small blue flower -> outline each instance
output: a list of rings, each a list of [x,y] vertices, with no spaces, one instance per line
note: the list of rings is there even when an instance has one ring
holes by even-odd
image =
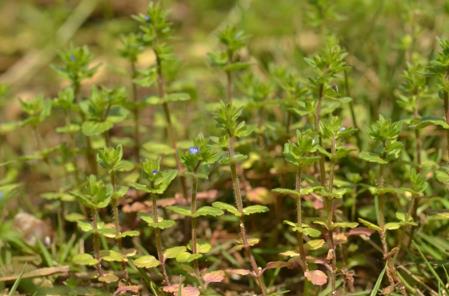
[[[338,130],[341,132],[345,131],[347,129],[344,127],[342,127]]]
[[[152,169],[152,174],[155,175],[159,173],[159,170],[155,169],[153,171]]]
[[[74,55],[75,54],[70,54],[70,59],[71,61],[75,61],[76,59]]]
[[[189,152],[191,155],[195,155],[199,152],[199,148],[197,146],[193,146],[189,148]]]
[[[145,15],[144,18],[147,22],[150,22],[151,21],[151,17],[149,15]]]

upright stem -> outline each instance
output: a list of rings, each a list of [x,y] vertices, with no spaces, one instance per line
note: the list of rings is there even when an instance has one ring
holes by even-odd
[[[349,105],[351,115],[352,123],[354,128],[358,129],[358,126],[355,113],[353,101],[351,99],[351,103],[350,101]],[[349,85],[349,80],[347,70],[345,70],[344,73],[344,77],[345,91],[347,96],[350,97],[351,97],[351,95]],[[361,148],[361,141],[359,131],[356,134],[357,145],[360,150]]]
[[[140,148],[141,144],[140,133],[140,115],[138,103],[137,86],[135,82],[134,84],[134,78],[135,80],[137,74],[135,61],[131,61],[130,65],[131,69],[131,78],[132,76],[131,85],[131,93],[134,104],[133,112],[134,114],[134,148],[135,156],[137,161],[140,162]]]
[[[159,228],[155,228],[155,238],[157,254],[158,254],[158,258],[160,262],[161,269],[164,279],[165,283],[170,286],[170,281],[168,275],[166,271],[165,261],[163,253],[163,252],[160,229]],[[158,217],[156,196],[153,193],[152,198],[152,205],[153,223],[157,223],[159,219]]]
[[[177,143],[175,131],[172,121],[169,107],[167,102],[163,102],[163,108],[165,117],[167,125],[167,135],[171,144],[171,145],[175,152],[175,158],[177,169],[180,174],[180,181],[182,189],[183,196],[186,200],[188,197],[188,193],[186,179],[184,175],[182,174],[184,170],[179,157],[177,149]],[[166,93],[165,90],[165,81],[163,73],[162,62],[156,50],[153,51],[156,57],[157,75],[158,94],[160,98],[164,98]]]
[[[415,135],[415,154],[416,152],[415,158],[417,169],[417,173],[421,173],[421,166],[422,162],[421,157],[421,146],[422,144],[420,135],[420,131],[418,127],[415,127],[414,131]],[[413,220],[416,220],[419,203],[420,199],[418,194],[414,194],[408,211],[408,215],[412,217]],[[408,236],[404,245],[408,248],[412,242],[415,228],[412,226],[410,226]],[[417,119],[419,118],[418,109],[419,108],[415,108],[414,113],[414,118]]]
[[[444,94],[444,108],[446,123],[448,123],[449,125],[449,95],[447,91],[445,91]],[[447,149],[447,155],[449,161],[449,130],[446,131]]]
[[[112,200],[112,205],[113,217],[115,229],[115,238],[117,242],[118,247],[121,252],[123,251],[121,233],[121,229],[119,219],[118,199],[119,197],[118,196],[114,196]],[[111,183],[113,187],[113,191],[115,194],[116,190],[116,177],[114,172],[111,172],[110,175]],[[126,262],[122,262],[122,268],[125,274],[125,279],[128,279],[127,265]]]
[[[197,254],[197,234],[196,230],[197,226],[197,221],[194,215],[196,213],[197,209],[197,198],[196,200],[197,195],[198,179],[195,175],[192,178],[192,182],[191,203],[191,211],[192,215],[191,220],[191,236],[192,254]],[[199,268],[197,259],[194,262],[195,273],[196,271],[197,276],[200,276]]]
[[[331,285],[332,289],[332,295],[336,295],[337,291],[336,290],[336,273],[337,269],[336,258],[336,248],[333,239],[333,223],[335,208],[334,200],[332,196],[326,200],[327,216],[328,240],[329,250],[331,254],[330,262],[332,269],[330,280]],[[336,140],[334,136],[332,139],[331,154],[332,156],[330,168],[328,190],[331,194],[333,190],[333,186],[335,171],[335,165],[334,158],[336,151]]]
[[[86,139],[86,147],[85,156],[89,166],[91,175],[92,174],[97,175],[98,171],[97,166],[95,153],[92,147],[92,143],[90,137],[86,136],[83,137]],[[74,91],[75,102],[79,102],[79,92],[81,87],[80,83],[77,78],[75,81],[72,81],[72,84]],[[80,113],[81,120],[84,121],[85,117],[82,111]]]
[[[302,228],[303,221],[302,216],[302,196],[298,196],[297,199],[296,207],[297,215],[297,223],[299,227],[300,231],[298,232],[297,233],[298,244],[298,248],[304,271],[308,271],[308,265],[306,259],[306,255],[304,247],[303,233]],[[302,171],[301,167],[298,167],[296,172],[295,185],[295,189],[300,195],[301,185]]]
[[[396,282],[395,277],[395,271],[394,264],[391,259],[391,256],[389,256],[389,251],[387,241],[387,233],[385,229],[385,218],[384,214],[385,208],[385,204],[384,197],[382,193],[376,194],[375,199],[375,206],[377,221],[378,225],[381,229],[379,233],[381,241],[382,247],[382,251],[384,259],[386,262],[386,270],[387,276],[390,286],[394,286]],[[380,165],[380,168],[378,180],[378,188],[383,188],[384,184],[384,165]]]
[[[92,213],[92,217],[93,237],[93,246],[95,259],[99,262],[96,264],[96,268],[99,275],[100,277],[103,273],[100,261],[100,240],[98,231],[97,214],[97,210],[93,208]]]
[[[245,251],[247,256],[249,260],[253,271],[256,277],[257,283],[261,292],[263,296],[267,295],[265,284],[263,280],[263,276],[261,270],[258,266],[254,257],[251,251],[251,247],[249,244],[247,236],[244,222],[243,207],[243,202],[240,188],[240,184],[239,179],[237,175],[237,169],[234,160],[235,153],[234,148],[234,138],[230,135],[228,143],[228,151],[230,159],[230,164],[231,174],[236,205],[238,210],[240,214],[240,233]]]
[[[321,107],[324,89],[324,85],[320,83],[318,91],[318,100],[316,108],[315,119],[315,129],[318,134],[319,134],[320,129],[321,115]],[[325,186],[325,162],[324,155],[322,155],[321,154],[319,163],[320,177],[320,182],[322,186]],[[320,146],[322,143],[322,139],[320,134],[319,136],[319,142]]]

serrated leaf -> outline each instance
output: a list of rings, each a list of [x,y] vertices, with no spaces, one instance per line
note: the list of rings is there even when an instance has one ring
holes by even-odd
[[[220,216],[224,214],[224,211],[218,208],[209,206],[203,206],[197,210],[193,216],[193,217],[206,216],[213,216],[215,217]]]
[[[85,216],[79,213],[71,213],[65,216],[65,220],[71,222],[77,222],[82,220],[85,219]]]
[[[235,216],[239,217],[241,216],[238,210],[233,206],[229,204],[222,202],[214,202],[212,205],[213,207],[226,211]]]
[[[133,261],[137,268],[144,268],[148,269],[156,267],[160,265],[160,261],[153,256],[149,255],[143,255],[145,256],[141,256],[134,260]]]
[[[115,274],[111,272],[112,273],[106,273],[100,276],[98,279],[101,282],[107,283],[108,284],[113,283],[118,281],[119,279]]]
[[[135,237],[140,235],[140,232],[136,230],[129,230],[127,231],[121,232],[120,235],[121,238],[130,237]]]
[[[100,122],[91,121],[87,121],[82,124],[81,130],[84,135],[90,137],[100,135],[107,131],[113,127],[112,123],[108,121]]]
[[[97,264],[98,262],[98,260],[94,258],[93,257],[92,255],[85,253],[76,255],[72,258],[72,262],[75,264],[81,265],[92,266]]]
[[[306,247],[310,250],[315,250],[319,249],[324,246],[325,242],[323,239],[318,239],[314,240],[310,240],[306,243]]]
[[[177,206],[170,206],[166,208],[171,211],[180,215],[185,216],[191,217],[192,215],[191,211],[189,209]]]
[[[187,251],[187,248],[184,246],[175,246],[177,247],[172,247],[165,250],[164,253],[164,257],[167,259],[175,258],[180,254]]]
[[[299,192],[298,191],[284,188],[276,188],[272,190],[272,191],[276,193],[290,196],[295,197],[299,197],[301,196]]]
[[[260,213],[264,213],[269,211],[269,208],[265,206],[259,205],[250,205],[252,206],[245,207],[243,210],[243,214],[246,215],[250,215]]]
[[[109,262],[125,262],[127,261],[127,257],[120,253],[116,251],[112,250],[109,250],[105,252],[104,253],[101,257],[102,260]]]
[[[383,230],[380,227],[368,221],[361,218],[358,218],[359,222],[368,228],[376,231],[380,232]]]
[[[140,217],[149,227],[161,229],[166,229],[172,227],[176,224],[176,222],[172,220],[163,219],[162,217],[159,217],[159,221],[158,222],[154,222],[153,219],[153,217],[144,215],[140,216]]]
[[[89,232],[93,230],[93,228],[91,224],[87,222],[83,221],[77,221],[77,223],[78,227],[82,230],[81,231],[85,232]]]
[[[388,162],[377,155],[373,153],[367,152],[362,152],[360,153],[359,153],[358,157],[368,162],[376,163],[381,164],[387,164]]]
[[[401,227],[401,223],[395,222],[389,222],[384,225],[384,228],[387,230],[396,230],[400,228]]]
[[[435,174],[436,179],[440,182],[444,184],[448,184],[449,186],[449,174],[446,172],[442,170],[437,170]]]
[[[358,226],[358,223],[356,222],[335,222],[337,223],[333,223],[333,227],[336,228],[354,228]]]
[[[200,254],[192,254],[188,252],[182,252],[175,257],[176,261],[182,263],[189,263],[202,257],[202,255]]]
[[[187,101],[191,99],[190,95],[187,93],[170,93],[166,95],[164,99],[168,102],[174,102]]]

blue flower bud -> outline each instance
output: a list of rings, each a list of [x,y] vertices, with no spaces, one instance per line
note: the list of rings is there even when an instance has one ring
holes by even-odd
[[[149,15],[145,15],[144,18],[147,22],[150,22],[151,21],[151,17]]]
[[[189,152],[191,155],[195,155],[199,152],[199,148],[197,146],[193,146],[189,148]]]
[[[159,173],[160,172],[156,169],[154,169],[153,171],[152,169],[152,174],[155,175]]]
[[[72,54],[70,54],[70,59],[71,61],[75,61],[76,59],[74,55]]]

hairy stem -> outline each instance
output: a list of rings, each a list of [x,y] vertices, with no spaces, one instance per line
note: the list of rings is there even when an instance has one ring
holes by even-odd
[[[298,232],[297,233],[298,244],[298,248],[301,260],[303,266],[302,267],[304,271],[308,271],[308,267],[306,259],[306,255],[304,247],[303,233],[302,228],[303,221],[302,216],[302,196],[298,196],[297,199],[296,207],[297,215],[297,223],[299,227],[300,231]],[[296,172],[295,185],[295,189],[300,195],[301,186],[302,170],[299,166]]]
[[[191,236],[192,254],[197,254],[197,221],[195,217],[194,216],[197,210],[197,195],[198,179],[195,175],[192,178],[191,206],[191,211],[192,215],[191,220]],[[200,278],[200,273],[199,269],[198,262],[196,259],[194,262],[194,266],[196,274],[197,274],[198,278]]]
[[[447,123],[449,124],[449,95],[447,91],[445,91],[444,94],[444,110],[446,122]],[[447,157],[449,161],[449,130],[446,131],[447,149]]]
[[[180,180],[182,191],[183,196],[186,200],[188,198],[188,194],[186,178],[183,174],[184,169],[182,165],[178,154],[177,147],[177,141],[174,127],[172,121],[171,115],[168,103],[164,102],[163,107],[164,114],[167,125],[167,135],[169,139],[171,145],[175,152],[175,158],[177,169],[180,175]],[[164,98],[166,94],[165,87],[165,79],[163,73],[162,62],[158,52],[154,49],[154,53],[156,57],[157,75],[158,94],[160,98]]]
[[[394,263],[392,260],[392,257],[389,252],[387,241],[387,232],[385,228],[385,215],[384,217],[385,209],[385,202],[383,194],[381,193],[375,195],[375,206],[377,222],[378,226],[382,229],[378,232],[381,240],[383,257],[386,263],[386,272],[388,281],[390,286],[394,287],[396,283],[396,279]],[[378,180],[378,188],[383,188],[384,184],[384,165],[380,165]]]
[[[329,197],[326,201],[327,217],[328,238],[328,243],[330,255],[330,258],[329,258],[332,271],[331,274],[330,281],[332,289],[331,295],[336,295],[337,291],[336,290],[336,274],[337,270],[336,257],[336,249],[335,244],[333,238],[333,223],[335,208],[334,200],[333,197]],[[334,159],[336,151],[336,140],[334,136],[332,139],[331,154],[332,160],[331,158],[331,163],[330,167],[328,189],[329,193],[332,193],[333,189],[333,185],[335,172],[335,163]]]
[[[352,123],[354,128],[358,129],[358,126],[355,113],[353,101],[351,100],[350,104],[349,102],[349,107],[351,115]],[[351,95],[349,85],[349,79],[347,70],[345,70],[344,73],[344,82],[346,95],[349,97],[351,97]],[[358,130],[356,134],[357,145],[360,151],[361,147],[361,140],[360,135]]]
[[[96,209],[92,209],[92,217],[93,237],[93,246],[95,259],[98,261],[96,265],[96,266],[97,271],[99,275],[100,277],[103,273],[101,266],[100,257],[100,239],[98,229],[98,224],[97,219],[98,214]]]
[[[249,245],[248,238],[246,232],[246,228],[244,223],[243,206],[243,202],[240,187],[240,182],[237,173],[237,169],[234,160],[235,153],[234,148],[234,138],[230,136],[228,143],[228,151],[230,159],[230,164],[231,174],[236,205],[238,210],[240,214],[240,233],[243,245],[247,256],[250,262],[253,271],[256,277],[257,283],[261,292],[263,296],[267,295],[266,289],[262,273],[256,262],[256,261],[251,251],[251,246]]]
[[[134,118],[134,151],[137,162],[140,162],[140,148],[141,144],[140,133],[140,115],[138,103],[139,102],[138,97],[137,90],[137,86],[134,80],[136,78],[137,74],[136,66],[135,61],[131,61],[130,65],[131,71],[131,78],[132,76],[131,85],[131,94],[134,104],[133,112]]]
[[[92,174],[97,175],[98,171],[97,166],[95,153],[93,149],[92,144],[90,137],[86,136],[83,137],[86,139],[86,144],[85,157],[89,167],[91,175]],[[72,86],[74,90],[74,93],[75,101],[78,102],[80,101],[79,96],[81,85],[77,78],[76,80],[72,81]],[[85,117],[84,113],[80,110],[80,116],[82,121],[84,121]]]
[[[315,129],[318,134],[319,134],[320,129],[321,115],[321,107],[324,89],[324,85],[320,84],[318,91],[318,99],[315,112]],[[325,186],[326,179],[325,176],[325,162],[324,155],[320,156],[319,164],[320,178],[320,182],[322,186]],[[319,136],[319,142],[320,146],[322,143],[322,139],[320,134]]]
[[[155,228],[155,240],[158,259],[160,261],[162,274],[164,278],[165,283],[170,286],[170,281],[168,275],[166,271],[165,261],[164,257],[163,252],[161,237],[161,233],[159,228]],[[157,223],[159,219],[158,216],[156,195],[152,194],[152,209],[153,219],[154,223]]]

